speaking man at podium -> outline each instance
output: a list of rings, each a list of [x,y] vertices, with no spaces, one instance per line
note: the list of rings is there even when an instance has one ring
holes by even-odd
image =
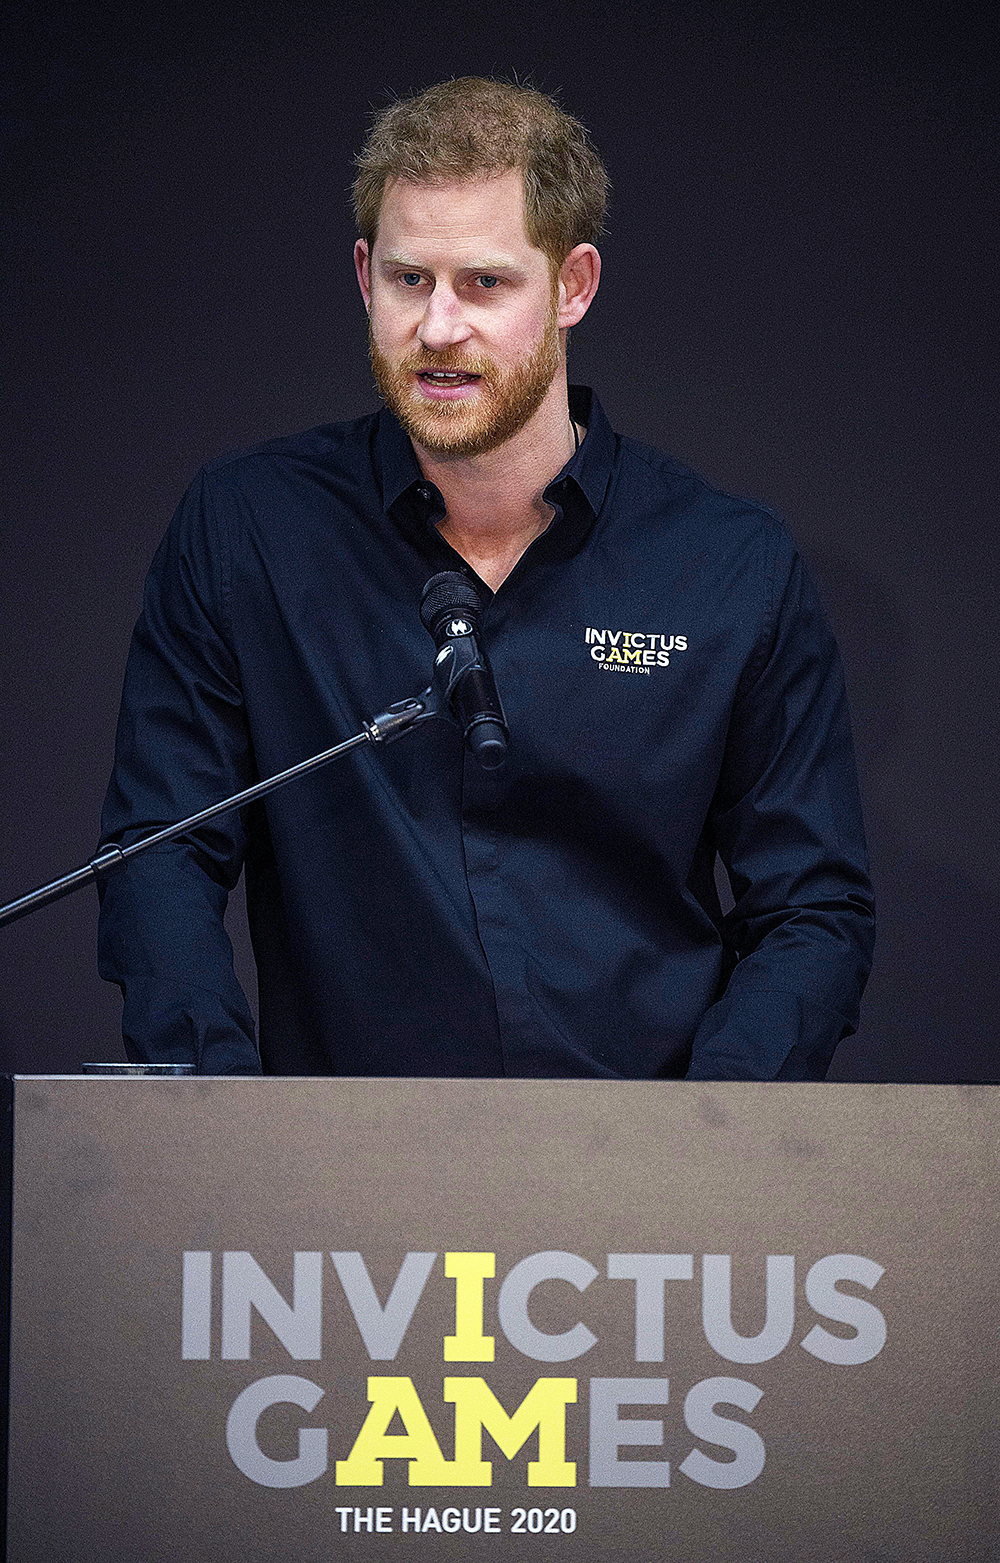
[[[839,1039],[853,1031],[872,953],[873,912],[841,666],[809,580],[784,526],[762,506],[722,494],[676,461],[612,430],[593,392],[567,385],[566,340],[597,292],[607,176],[583,128],[550,98],[524,87],[468,77],[438,85],[379,114],[358,160],[356,270],[369,320],[371,364],[384,407],[374,415],[275,440],[205,467],[183,500],[154,559],[130,653],[101,842],[124,842],[234,792],[352,733],[367,712],[425,683],[434,651],[417,611],[427,577],[458,570],[479,593],[478,633],[501,695],[511,739],[504,766],[485,769],[455,724],[434,719],[385,750],[363,750],[110,875],[101,889],[100,972],[123,988],[125,1046],[132,1061],[194,1062],[201,1073],[821,1079]],[[222,913],[242,869],[260,984],[259,1042],[234,969]],[[659,257],[641,257],[654,307],[670,308]],[[736,903],[724,916],[714,878],[719,853]],[[635,321],[635,362],[643,362],[643,323]]]

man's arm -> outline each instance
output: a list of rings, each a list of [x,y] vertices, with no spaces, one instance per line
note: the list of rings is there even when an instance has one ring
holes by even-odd
[[[101,841],[124,844],[250,785],[254,778],[238,672],[227,635],[229,575],[227,539],[216,520],[204,474],[187,493],[157,553],[147,579],[143,607],[130,647],[116,741],[115,765],[104,806]],[[245,850],[242,819],[233,813],[191,837],[151,850],[109,876],[102,885],[98,967],[103,978],[119,983],[124,997],[123,1032],[130,1061],[193,1062],[202,1074],[260,1073],[260,1064],[248,1005],[234,973],[232,948],[222,921],[229,893],[239,878]]]
[[[860,999],[870,969],[874,936],[874,910],[842,671],[834,640],[790,538],[776,528],[769,621],[753,664],[746,669],[731,717],[724,762],[709,821],[736,900],[722,930],[732,965],[725,992],[704,1016],[695,1036],[688,1079],[822,1079],[838,1041],[856,1029]]]

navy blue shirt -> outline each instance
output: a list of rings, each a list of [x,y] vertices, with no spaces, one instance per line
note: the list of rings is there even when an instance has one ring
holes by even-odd
[[[486,603],[482,633],[510,726],[509,758],[501,772],[482,771],[451,722],[430,721],[386,748],[366,748],[185,841],[155,850],[108,878],[102,897],[100,971],[124,990],[124,1035],[131,1060],[194,1060],[202,1073],[745,1078],[822,1078],[837,1041],[854,1029],[872,951],[873,913],[842,675],[832,637],[787,531],[767,509],[720,493],[670,458],[613,432],[592,393],[574,387],[570,406],[587,437],[545,494],[556,516]],[[423,583],[441,569],[469,569],[436,530],[445,508],[396,420],[385,410],[353,422],[321,427],[206,466],[184,499],[152,564],[130,653],[101,841],[129,841],[354,734],[368,715],[428,685],[434,648],[417,615]],[[227,898],[243,867],[260,991],[259,1050],[222,921]],[[727,868],[736,906],[723,916],[713,872],[717,850]]]

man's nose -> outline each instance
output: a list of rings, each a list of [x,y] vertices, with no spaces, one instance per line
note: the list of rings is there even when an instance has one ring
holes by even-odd
[[[431,293],[417,329],[418,340],[428,351],[441,352],[468,340],[472,333],[471,326],[465,317],[461,302],[452,291],[437,284]]]

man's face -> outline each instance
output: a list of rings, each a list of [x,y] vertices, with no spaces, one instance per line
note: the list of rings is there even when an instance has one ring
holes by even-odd
[[[415,443],[438,456],[471,457],[499,447],[522,429],[542,404],[561,365],[557,282],[544,253],[531,245],[524,230],[522,177],[517,169],[494,178],[438,186],[394,180],[385,188],[373,256],[360,240],[355,253],[359,279],[369,310],[369,344],[372,367],[380,394]]]

